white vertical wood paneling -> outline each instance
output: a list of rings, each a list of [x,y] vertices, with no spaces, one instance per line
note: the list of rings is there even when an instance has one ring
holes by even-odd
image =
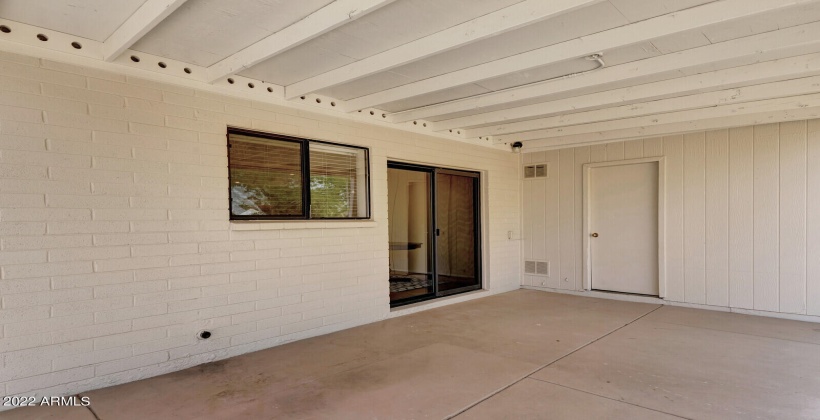
[[[560,197],[559,178],[561,172],[559,158],[559,150],[554,150],[546,152],[546,159],[549,164],[549,175],[546,179],[546,197],[549,197],[546,203],[545,210],[545,224],[546,239],[544,247],[545,256],[544,259],[550,263],[550,275],[546,279],[546,287],[554,288],[558,288],[561,270],[560,245],[560,222],[559,201]]]
[[[705,132],[684,135],[684,237],[685,287],[684,298],[691,303],[706,303],[705,252]]]
[[[541,151],[543,152],[539,152],[524,154],[526,155],[524,156],[529,158],[529,162],[525,162],[528,163],[541,163],[546,161],[546,156],[547,156],[546,152]]]
[[[606,160],[611,161],[624,160],[624,142],[615,142],[606,144]]]
[[[778,311],[779,307],[779,130],[778,124],[755,126],[754,133],[754,309],[769,311]]]
[[[531,182],[531,203],[533,206],[533,210],[531,214],[532,220],[531,224],[533,241],[532,239],[530,258],[533,260],[546,260],[547,256],[546,242],[548,233],[546,224],[547,222],[547,211],[546,206],[548,197],[551,202],[555,201],[554,196],[547,195],[547,179],[535,179],[527,182]]]
[[[780,123],[780,204],[779,225],[780,229],[779,306],[780,312],[793,313],[806,313],[806,170],[806,121]]]
[[[683,172],[684,166],[684,145],[683,136],[669,136],[664,138],[663,143],[666,160],[666,179],[667,215],[666,237],[667,271],[666,275],[667,287],[667,300],[684,302],[684,189],[683,184],[684,176]]]
[[[524,276],[525,281],[537,286],[583,289],[583,167],[584,163],[657,156],[666,156],[666,271],[668,300],[728,307],[820,315],[820,158],[820,120],[813,120],[715,131],[549,151],[529,159],[532,163],[549,161],[550,179],[525,182],[525,194],[533,197],[524,208],[525,222],[523,228],[541,241],[532,241],[532,250],[524,252],[533,258],[551,262],[552,278]]]
[[[524,275],[522,279],[522,284],[525,286],[536,286],[540,284],[540,283],[537,276],[528,275]]]
[[[523,193],[524,207],[522,210],[522,230],[522,237],[524,250],[523,255],[524,260],[532,260],[533,239],[534,240],[533,234],[534,214],[537,206],[533,201],[533,182],[525,180],[523,183]]]
[[[590,146],[590,162],[601,162],[606,161],[606,144],[602,144],[600,145],[596,145]]]
[[[754,305],[754,282],[753,278],[754,262],[754,253],[753,249],[754,237],[753,195],[754,191],[753,173],[754,159],[753,147],[754,139],[754,127],[749,127],[730,129],[729,138],[729,211],[731,215],[729,219],[729,248],[730,294],[729,306],[738,308],[753,309]]]
[[[710,305],[723,306],[729,306],[729,134],[728,130],[719,130],[706,133],[706,234],[706,303]]]
[[[583,165],[590,162],[590,147],[579,147],[574,149],[575,153],[574,161],[575,163],[574,173],[575,203],[576,220],[575,229],[575,267],[576,279],[575,290],[583,290],[583,198]]]
[[[643,152],[644,144],[643,140],[639,139],[637,140],[628,141],[624,143],[624,159],[635,159],[643,157]]]
[[[523,190],[522,228],[523,256],[524,261],[533,259],[534,225],[535,218],[534,215],[538,207],[534,201],[533,181],[524,179],[522,188]],[[532,285],[531,276],[524,275],[522,278],[522,285],[528,286]],[[525,164],[530,163],[528,154],[522,159]]]
[[[643,139],[643,157],[650,157],[663,156],[664,153],[663,150],[664,141],[662,137],[656,137],[658,138]]]
[[[559,153],[559,221],[560,243],[559,247],[560,259],[560,266],[559,289],[575,289],[576,280],[574,254],[575,246],[575,200],[574,196],[575,192],[574,174],[575,170],[574,157],[574,149],[561,149]]]
[[[820,315],[820,120],[809,120],[807,134],[807,192],[807,238],[807,313],[811,315]]]

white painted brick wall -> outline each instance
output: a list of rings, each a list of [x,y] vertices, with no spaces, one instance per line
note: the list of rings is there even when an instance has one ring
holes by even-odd
[[[520,198],[517,155],[353,121],[340,114],[332,116],[146,80],[29,57],[0,53],[0,360],[0,389],[5,395],[66,394],[129,381],[390,317],[388,289],[386,161],[394,159],[484,171],[486,203],[486,287],[493,293],[519,288],[519,242],[507,240],[507,231],[519,232]],[[373,222],[229,223],[227,215],[226,125],[243,127],[365,146],[371,149]],[[215,334],[207,341],[196,340],[195,334],[206,327]]]

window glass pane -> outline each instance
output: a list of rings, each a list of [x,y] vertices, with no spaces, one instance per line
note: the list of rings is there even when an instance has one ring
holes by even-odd
[[[310,142],[310,149],[311,218],[346,218],[367,217],[367,180],[366,155],[365,150],[356,148]]]
[[[232,215],[245,216],[303,216],[301,151],[302,143],[246,136],[239,134],[229,134],[230,146],[231,209]]]

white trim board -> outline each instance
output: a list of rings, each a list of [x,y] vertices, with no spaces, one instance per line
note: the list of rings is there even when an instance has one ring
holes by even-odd
[[[590,213],[589,203],[590,185],[590,170],[594,168],[603,167],[628,165],[654,162],[658,162],[658,265],[659,297],[664,298],[667,290],[666,271],[666,245],[665,240],[666,218],[665,198],[666,194],[665,156],[602,162],[587,163],[583,164],[583,213],[582,220],[583,226],[582,230],[583,244],[583,269],[582,278],[584,290],[590,291],[592,286],[591,272],[590,231],[589,223]]]
[[[169,74],[148,70],[140,63],[132,63],[124,53],[114,62],[107,62],[92,56],[87,56],[0,39],[0,51],[93,69],[100,70],[116,74],[134,77],[175,86],[182,86],[208,92],[296,109],[350,121],[398,130],[510,152],[509,146],[492,144],[489,138],[483,139],[467,139],[460,135],[439,133],[411,124],[394,124],[378,118],[380,111],[373,113],[377,116],[371,116],[369,112],[359,113],[343,113],[340,107],[332,108],[327,104],[339,102],[327,97],[316,95],[307,96],[307,100],[289,101],[276,94],[272,94],[263,89],[237,89],[242,83],[233,85],[223,82],[212,84],[205,82],[204,78],[181,77]],[[237,77],[237,81],[251,80],[263,84],[257,80]],[[318,98],[323,105],[316,105]],[[140,56],[150,56],[140,52]],[[270,85],[278,89],[282,86]]]
[[[521,286],[521,289],[532,290],[550,293],[564,294],[583,297],[624,301],[630,302],[656,304],[663,305],[713,311],[765,317],[798,321],[816,323],[820,324],[820,316],[793,314],[739,308],[687,303],[667,300],[658,298],[612,292],[594,291],[581,291],[528,286]]]

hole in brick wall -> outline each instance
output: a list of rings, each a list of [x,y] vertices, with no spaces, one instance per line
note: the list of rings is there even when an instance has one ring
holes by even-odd
[[[336,104],[335,102],[331,102],[330,104],[333,108],[334,106],[335,108]]]
[[[423,127],[427,127],[427,124],[425,123],[423,123]]]
[[[305,100],[307,98],[304,96],[300,96],[301,101],[302,100]]]
[[[140,58],[137,56],[133,55],[130,57],[131,61],[136,62],[140,62]]]
[[[10,33],[11,31],[10,27],[9,27],[5,25],[0,25],[0,32],[6,33]]]
[[[48,41],[49,38],[44,34],[37,34],[37,38],[41,41]]]
[[[71,46],[76,49],[82,49],[82,44],[81,44],[78,42],[75,41],[71,43]]]
[[[461,134],[461,131],[457,131],[457,134]]]
[[[255,85],[252,83],[248,83],[248,87],[251,88],[255,88]]]
[[[268,92],[273,93],[273,91],[274,91],[272,87],[268,87],[267,90]]]
[[[230,78],[227,79],[227,80],[229,84],[233,84],[235,83],[234,79]]]
[[[417,125],[417,121],[413,121],[413,125]]]
[[[166,63],[162,62],[158,62],[158,66],[163,69],[167,67]]]
[[[184,70],[185,73],[187,74],[191,74],[192,72],[193,71],[189,68],[185,67]]]
[[[454,131],[451,129],[448,131],[451,133]]]
[[[375,112],[371,110],[370,113],[370,115],[375,115]]]
[[[316,103],[321,103],[321,99],[320,98],[316,98]]]

